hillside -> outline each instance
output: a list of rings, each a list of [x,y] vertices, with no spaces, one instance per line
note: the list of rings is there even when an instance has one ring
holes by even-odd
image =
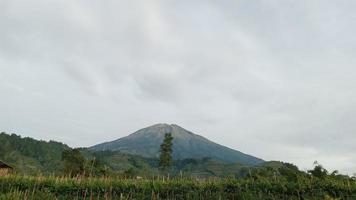
[[[64,150],[70,149],[71,148],[62,143],[53,141],[40,141],[27,137],[23,137],[13,134],[0,133],[0,160],[15,168],[16,172],[29,175],[33,174],[61,174],[63,165],[61,159],[61,155]],[[131,170],[131,173],[144,176],[157,174],[158,160],[157,158],[147,158],[137,155],[127,154],[117,151],[97,151],[93,152],[81,147],[82,154],[86,157],[89,162],[94,158],[107,168],[111,174],[121,174]],[[202,160],[194,159],[175,160],[172,169],[172,173],[177,173],[182,172],[186,175],[201,176],[215,176],[234,175],[239,171],[240,166],[236,164],[225,164],[216,160],[208,159],[200,159]]]
[[[222,163],[221,161],[215,160],[208,158],[202,159],[194,159],[174,160],[171,173],[174,175],[182,174],[186,176],[207,177],[215,177],[234,176],[238,176],[240,171],[245,166],[235,163]],[[144,176],[150,176],[158,174],[158,159],[154,158],[146,158],[136,155],[128,154],[124,154],[120,152],[110,151],[100,151],[91,153],[88,157],[94,157],[98,160],[103,164],[108,167],[113,171],[119,172],[123,172],[132,169],[136,174]],[[85,151],[88,153],[90,151]]]
[[[26,174],[43,173],[50,173],[55,172],[60,170],[61,166],[61,153],[65,150],[70,148],[66,145],[58,142],[50,141],[49,142],[36,140],[28,137],[22,138],[21,136],[13,134],[10,135],[3,132],[0,135],[0,160],[1,160],[14,167],[16,171],[21,172]]]
[[[183,128],[176,125],[161,124],[157,124],[152,126],[142,129],[130,135],[111,142],[102,143],[89,148],[91,151],[119,151],[125,153],[139,155],[146,157],[154,158],[158,157],[160,144],[161,144],[166,133],[171,133],[174,138],[173,141],[173,158],[176,160],[181,160],[191,158],[195,159],[212,158],[212,159],[228,163],[238,163],[244,165],[256,165],[264,162],[263,160],[226,147],[213,142],[201,136],[188,131]]]

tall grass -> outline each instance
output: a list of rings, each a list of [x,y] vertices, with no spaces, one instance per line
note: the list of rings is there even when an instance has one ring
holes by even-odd
[[[44,176],[33,177],[29,176],[10,175],[8,176],[0,177],[0,200],[8,199],[15,200],[25,199],[28,200],[57,199],[61,200],[76,199],[101,199],[105,200],[118,199],[177,199],[200,199],[204,200],[215,199],[329,199],[356,199],[356,185],[355,181],[343,180],[325,180],[311,179],[300,181],[296,183],[284,181],[224,179],[215,179],[200,181],[193,179],[184,178],[164,180],[162,179],[125,179],[80,177],[74,178],[66,177]]]

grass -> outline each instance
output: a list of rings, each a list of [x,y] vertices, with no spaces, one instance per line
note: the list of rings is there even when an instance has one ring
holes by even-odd
[[[325,180],[311,179],[303,180],[297,183],[293,183],[285,181],[256,180],[226,179],[213,179],[201,181],[188,178],[168,179],[125,179],[103,178],[85,178],[79,177],[75,178],[48,176],[27,176],[12,175],[8,176],[0,177],[0,200],[10,199],[15,200],[25,199],[30,200],[59,199],[59,200],[78,199],[101,199],[105,200],[120,199],[158,199],[200,199],[204,200],[215,199],[356,199],[356,185],[355,181],[335,180]]]

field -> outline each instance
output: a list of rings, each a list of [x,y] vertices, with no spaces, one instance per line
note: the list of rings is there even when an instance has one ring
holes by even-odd
[[[231,179],[216,179],[206,180],[184,179],[183,178],[166,180],[160,179],[124,179],[102,178],[74,178],[49,176],[45,177],[39,176],[35,177],[27,176],[9,175],[11,176],[0,177],[0,200],[8,199],[15,200],[26,199],[31,200],[58,199],[62,200],[75,199],[153,199],[200,199],[204,200],[215,199],[356,199],[356,182],[352,180],[324,180],[312,179],[303,181],[296,183],[284,181],[253,180]]]

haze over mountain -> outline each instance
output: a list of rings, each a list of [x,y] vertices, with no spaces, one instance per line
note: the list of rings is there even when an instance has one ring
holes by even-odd
[[[140,155],[146,157],[158,157],[160,144],[161,144],[166,133],[171,133],[174,138],[173,141],[173,159],[181,159],[192,158],[199,159],[208,157],[210,158],[229,163],[239,163],[247,165],[253,165],[263,163],[263,160],[226,147],[213,142],[199,135],[193,133],[175,124],[157,124],[152,126],[142,129],[130,135],[117,140],[100,144],[90,147],[91,150],[96,151],[102,151],[106,150],[115,151],[120,151],[126,153]]]

